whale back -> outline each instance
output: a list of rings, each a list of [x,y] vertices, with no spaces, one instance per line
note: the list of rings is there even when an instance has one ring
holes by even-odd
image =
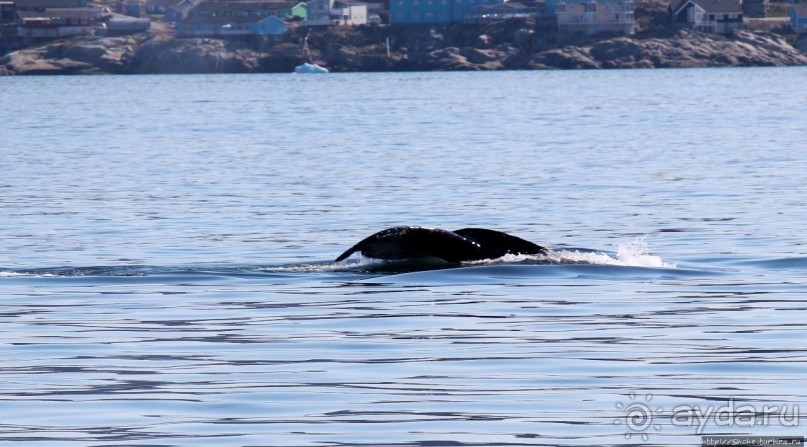
[[[534,255],[547,253],[547,249],[531,242],[503,232],[481,228],[464,228],[453,232],[465,238],[476,242],[481,248],[483,259],[495,259],[508,254]]]
[[[428,258],[436,258],[453,263],[476,259],[483,259],[483,251],[479,243],[464,237],[456,233],[439,229],[419,227],[399,226],[380,231],[360,241],[336,258],[336,262],[342,261],[354,253],[359,252],[364,256],[375,259],[390,260]]]

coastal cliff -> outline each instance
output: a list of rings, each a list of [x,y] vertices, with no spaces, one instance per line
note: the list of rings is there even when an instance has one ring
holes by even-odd
[[[256,39],[179,38],[167,33],[143,33],[121,37],[85,37],[33,45],[0,56],[0,74],[106,74],[207,73],[290,73],[296,65],[309,60],[302,43],[307,34],[312,60],[336,72],[383,71],[574,69],[754,66],[784,66],[807,65],[807,56],[789,43],[785,36],[776,33],[738,30],[728,37],[646,24],[644,31],[634,36],[600,36],[562,35],[545,23],[529,19],[512,19],[482,24],[455,24],[439,26],[374,26],[313,28],[297,28],[279,37]]]

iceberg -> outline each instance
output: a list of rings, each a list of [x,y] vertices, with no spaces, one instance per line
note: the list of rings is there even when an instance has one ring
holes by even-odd
[[[297,66],[294,71],[296,73],[329,73],[329,70],[316,64],[304,63],[304,64]]]

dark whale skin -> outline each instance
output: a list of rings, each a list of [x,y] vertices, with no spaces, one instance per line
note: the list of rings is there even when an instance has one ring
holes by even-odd
[[[436,258],[451,263],[498,258],[507,254],[546,254],[546,248],[520,238],[498,231],[481,228],[466,228],[454,231],[414,226],[397,226],[380,231],[360,241],[336,258],[337,263],[357,252],[369,258],[385,260],[401,260],[425,258]]]

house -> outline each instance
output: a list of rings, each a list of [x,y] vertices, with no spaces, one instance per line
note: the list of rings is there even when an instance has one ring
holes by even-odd
[[[368,23],[368,4],[350,0],[310,0],[306,4],[308,15],[303,25],[315,26],[336,25],[362,25]]]
[[[39,10],[42,11],[52,8],[62,8],[66,9],[73,8],[84,8],[88,7],[88,0],[15,0],[18,10],[23,11]]]
[[[175,5],[165,7],[164,16],[164,21],[167,23],[176,23],[181,21],[188,17],[188,13],[198,4],[199,0],[182,0]]]
[[[291,17],[302,5],[279,2],[227,1],[202,1],[187,12],[187,17],[177,22],[176,29],[178,34],[182,36],[221,36],[254,35],[262,36],[283,34],[285,30],[284,18]],[[304,14],[303,11],[296,14]]]
[[[333,6],[331,12],[331,16],[334,21],[334,25],[362,25],[367,24],[368,19],[367,4],[361,2],[350,0],[337,0],[333,2]]]
[[[591,35],[599,33],[608,32],[629,35],[634,33],[634,4],[632,0],[559,0],[555,6],[556,17],[559,31],[569,33],[583,33]]]
[[[250,17],[254,18],[258,17],[262,18],[273,16],[283,19],[295,16],[305,18],[307,14],[305,4],[299,2],[277,1],[253,1],[249,0],[245,1],[209,0],[203,0],[196,3],[187,13],[187,18],[194,18],[205,17],[209,18],[218,17]]]
[[[536,17],[541,15],[545,4],[532,1],[527,1],[521,2],[511,1],[493,5],[483,5],[474,7],[469,11],[467,19],[475,21],[484,20],[489,20],[506,19],[524,17]]]
[[[680,0],[676,6],[671,9],[673,24],[679,24],[688,26],[695,30],[700,31],[719,34],[729,34],[735,29],[741,26],[743,22],[742,8],[738,0]]]
[[[146,13],[153,15],[163,15],[164,21],[167,23],[175,23],[187,17],[187,14],[200,0],[148,0],[145,7]]]
[[[21,37],[39,37],[58,38],[90,34],[94,32],[101,16],[101,10],[93,8],[49,8],[43,12],[24,10],[18,10],[18,22],[17,35]]]
[[[801,33],[807,33],[807,3],[798,3],[791,6],[790,20],[791,26],[794,32]]]
[[[16,8],[16,4],[12,1],[0,1],[0,25],[12,24],[16,22],[17,17]]]
[[[285,22],[274,15],[262,18],[252,17],[191,17],[176,24],[176,32],[183,37],[198,37],[203,36],[210,37],[233,36],[259,36],[280,35],[285,32]]]
[[[468,20],[471,10],[476,7],[483,6],[494,6],[500,4],[502,0],[390,0],[390,24],[428,24],[458,22]]]
[[[97,26],[99,21],[105,14],[101,8],[87,6],[87,0],[16,0],[17,14],[17,35],[21,37],[38,37],[57,38],[89,34],[93,33]]]
[[[147,0],[145,7],[146,13],[154,15],[159,14],[164,14],[168,8],[177,6],[182,0]]]
[[[762,18],[766,17],[766,11],[768,4],[768,0],[741,0],[742,12],[744,17]]]
[[[389,18],[388,10],[384,2],[374,1],[365,1],[367,8],[368,23],[389,23],[388,16]]]
[[[286,23],[274,16],[268,16],[263,18],[251,17],[190,17],[176,24],[177,34],[183,37],[198,37],[203,36],[210,37],[233,36],[277,36],[286,32]]]

